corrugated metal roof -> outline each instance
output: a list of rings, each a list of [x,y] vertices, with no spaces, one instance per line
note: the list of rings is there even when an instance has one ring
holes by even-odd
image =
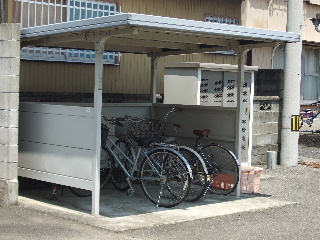
[[[208,52],[214,51],[234,49],[240,47],[245,47],[250,48],[261,47],[280,42],[296,42],[300,41],[300,35],[296,33],[285,32],[245,27],[241,26],[198,21],[130,13],[126,13],[117,15],[71,22],[25,29],[21,30],[21,38],[22,46],[46,46],[67,48],[90,49],[94,49],[93,39],[96,37],[108,37],[105,46],[105,50],[114,51],[140,53],[154,53],[160,55],[165,55]]]

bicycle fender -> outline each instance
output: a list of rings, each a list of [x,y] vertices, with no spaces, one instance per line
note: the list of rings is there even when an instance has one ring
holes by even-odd
[[[175,149],[186,149],[194,154],[200,161],[206,174],[207,175],[208,175],[208,171],[205,163],[203,160],[203,159],[198,152],[197,152],[193,149],[189,147],[185,146],[181,146],[177,145],[179,146],[175,147]]]

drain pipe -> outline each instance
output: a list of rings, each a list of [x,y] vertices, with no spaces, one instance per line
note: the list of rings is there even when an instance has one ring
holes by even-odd
[[[291,120],[293,115],[299,115],[300,111],[300,93],[301,71],[302,40],[299,42],[286,44],[285,53],[284,83],[283,88],[283,104],[282,117],[281,140],[280,164],[286,166],[298,166],[298,144],[299,132],[291,130]],[[287,2],[287,32],[301,33],[301,27],[303,24],[303,1],[299,0],[291,0]]]
[[[267,29],[270,29],[270,16],[271,18],[270,13],[271,5],[272,5],[274,0],[270,0],[268,7],[268,14],[267,25]]]
[[[1,23],[5,23],[5,8],[4,3],[5,5],[5,0],[1,0]]]

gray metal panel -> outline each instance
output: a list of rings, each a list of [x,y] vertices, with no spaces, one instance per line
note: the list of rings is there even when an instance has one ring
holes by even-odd
[[[93,171],[92,167],[94,143],[93,118],[93,109],[90,107],[82,107],[63,105],[54,105],[38,103],[21,103],[20,110],[19,145],[19,175],[50,182],[63,184],[68,186],[81,187],[83,183],[86,189],[91,189]]]
[[[55,114],[59,115],[61,114],[71,116],[88,117],[92,117],[93,119],[93,108],[92,104],[84,104],[80,103],[76,105],[71,103],[47,103],[22,102],[24,103],[20,103],[19,110],[19,112],[23,112],[44,113]]]
[[[39,143],[19,141],[19,167],[20,167],[46,172],[51,174],[55,174],[89,180],[93,179],[92,178],[92,159],[93,151],[89,150],[65,147]],[[69,185],[66,182],[65,185]]]
[[[84,189],[91,190],[92,190],[92,181],[88,181],[88,180],[74,178],[57,174],[53,174],[46,172],[39,171],[20,167],[18,169],[18,175],[21,176],[25,177],[44,181],[48,181],[50,178],[50,182],[58,184],[71,186]]]
[[[92,118],[80,117],[72,116],[49,114],[20,112],[20,118],[19,141],[23,140],[27,141],[70,147],[85,149],[93,149],[94,139],[93,129]]]
[[[105,27],[112,28],[129,25],[129,14],[120,14],[111,16],[103,17],[99,17],[88,19],[84,19],[80,21],[67,22],[35,27],[31,28],[23,29],[21,31],[21,38],[30,37],[49,36],[47,35],[66,33],[71,33],[76,30],[80,31],[93,30],[98,29]]]
[[[207,33],[231,37],[252,38],[270,39],[280,41],[299,41],[299,34],[287,32],[267,30],[265,29],[252,28],[236,25],[215,23],[181,19],[155,16],[138,14],[130,14],[131,19],[130,23],[133,25],[154,27],[161,28],[171,29],[177,31],[184,31],[202,33]]]
[[[94,49],[94,45],[88,45],[88,41],[92,41],[92,37],[101,36],[110,37],[111,44],[107,47],[110,50],[140,52],[156,52],[155,49],[169,49],[173,43],[182,42],[189,43],[188,38],[193,39],[194,47],[190,45],[181,47],[180,51],[186,50],[190,53],[195,53],[207,50],[211,47],[223,47],[228,49],[232,46],[240,45],[243,43],[230,43],[230,39],[238,41],[243,40],[251,40],[244,44],[250,44],[249,48],[253,48],[254,44],[278,42],[296,42],[300,40],[300,35],[296,33],[284,32],[245,27],[241,26],[189,20],[147,15],[130,13],[78,21],[38,27],[21,30],[21,37],[22,45],[57,46],[71,48],[87,48]],[[151,33],[157,33],[158,38],[150,39],[143,34],[139,34],[139,30],[148,31]],[[144,46],[139,46],[133,47],[138,41],[134,41],[129,36],[133,36],[141,41],[145,42]],[[176,38],[172,39],[169,33],[173,33],[179,35],[180,42]],[[112,36],[121,36],[118,42],[112,42]],[[212,43],[208,43],[207,37],[212,37]],[[195,36],[200,41],[194,42]],[[39,40],[36,42],[28,42],[28,41]],[[54,39],[49,39],[50,35]],[[163,55],[167,52],[163,50]],[[131,46],[130,50],[127,46]]]
[[[33,36],[39,36],[72,32],[98,29],[105,28],[111,28],[125,26],[137,26],[145,28],[149,27],[152,28],[157,28],[175,31],[191,32],[196,33],[211,34],[230,37],[236,37],[254,39],[260,39],[282,41],[299,41],[300,37],[299,34],[289,32],[275,31],[263,29],[245,27],[243,26],[206,22],[173,18],[148,15],[129,13],[125,13],[116,15],[90,19],[84,19],[86,20],[58,24],[24,29],[21,32],[21,38]]]
[[[162,119],[169,110],[173,107],[181,108],[183,111],[170,115],[168,121],[181,124],[183,128],[175,129],[168,127],[168,135],[178,137],[182,140],[181,145],[186,144],[190,146],[190,147],[194,147],[194,143],[196,138],[192,131],[196,129],[211,129],[211,132],[208,138],[209,142],[231,142],[230,146],[233,151],[234,147],[236,130],[235,108],[212,107],[202,106],[196,105],[198,106],[176,105],[168,105],[155,105],[156,118]]]

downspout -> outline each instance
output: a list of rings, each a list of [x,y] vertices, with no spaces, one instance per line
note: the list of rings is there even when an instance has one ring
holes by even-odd
[[[271,5],[272,5],[274,0],[270,0],[268,7],[268,11],[267,24],[267,29],[270,29],[270,13]],[[271,69],[273,69],[274,57],[275,52],[276,48],[280,45],[278,45],[274,47],[272,51],[271,62]]]
[[[268,7],[268,12],[267,25],[267,29],[270,29],[270,13],[271,5],[272,5],[274,0],[270,0]]]
[[[4,3],[5,5],[5,0],[1,0],[1,23],[5,23],[5,8]]]

